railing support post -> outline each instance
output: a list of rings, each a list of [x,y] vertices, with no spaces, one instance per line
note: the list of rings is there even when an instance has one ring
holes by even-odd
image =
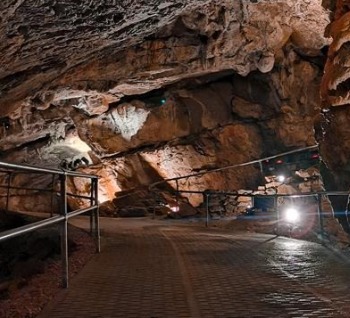
[[[179,208],[179,184],[177,179],[176,182],[176,204]]]
[[[9,208],[9,203],[10,195],[11,179],[12,175],[10,171],[8,174],[7,190],[6,205],[6,209],[8,212]]]
[[[209,225],[209,203],[210,195],[209,193],[205,193],[206,201],[206,227],[210,226]]]
[[[52,184],[51,191],[50,206],[51,204],[50,216],[53,217],[53,211],[54,195],[54,188],[55,178],[55,174],[52,174]]]
[[[90,235],[93,236],[95,235],[95,229],[96,227],[94,213],[95,215],[95,211],[93,210],[91,210],[89,216],[90,214]],[[91,182],[90,187],[91,185],[90,196],[90,206],[92,207],[95,203],[95,182],[92,178]]]
[[[94,223],[95,225],[95,234],[96,248],[96,252],[99,253],[100,253],[101,248],[100,239],[100,232],[99,215],[98,196],[98,179],[92,179],[92,183],[94,196],[94,202],[96,206],[95,210],[93,210],[95,219]]]
[[[279,221],[279,217],[280,219],[277,201],[277,195],[275,194],[273,198],[273,210],[274,210],[276,214],[276,219],[278,223]]]
[[[324,240],[324,227],[323,220],[322,203],[322,196],[321,194],[317,194],[318,210],[319,220],[319,224],[320,238],[323,243]]]
[[[68,229],[67,206],[67,198],[66,179],[66,175],[61,175],[60,178],[60,187],[61,203],[60,210],[61,208],[61,213],[65,218],[61,225],[61,248],[62,270],[62,284],[64,288],[68,288],[68,274],[69,276],[68,270],[69,272],[68,265]]]

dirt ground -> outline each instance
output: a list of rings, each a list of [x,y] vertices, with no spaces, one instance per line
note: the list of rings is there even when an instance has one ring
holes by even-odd
[[[33,241],[35,245],[19,240],[8,244],[11,240],[6,241],[0,245],[0,255],[2,262],[2,275],[0,278],[0,318],[26,318],[35,317],[50,300],[62,287],[62,272],[61,259],[59,253],[59,230],[56,226],[45,230],[50,231],[50,235],[46,236],[42,232],[38,238],[31,238],[26,241]],[[70,278],[79,272],[95,252],[95,246],[93,241],[88,233],[73,226],[69,226],[69,274]],[[14,259],[10,259],[13,248],[14,253],[19,251],[21,256]],[[33,251],[25,251],[24,245]],[[47,246],[51,244],[51,248],[48,250]],[[9,270],[3,267],[9,267]],[[7,246],[3,247],[6,242]]]

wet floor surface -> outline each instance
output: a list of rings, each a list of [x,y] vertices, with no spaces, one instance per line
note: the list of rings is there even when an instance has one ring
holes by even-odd
[[[52,303],[47,306],[39,317],[164,317],[346,317],[350,317],[350,263],[348,259],[318,244],[268,235],[247,233],[235,233],[211,228],[207,229],[200,225],[188,226],[174,222],[156,221],[141,219],[108,220],[102,219],[103,248],[101,254],[95,256],[85,267],[82,272],[71,281],[69,289],[60,293]]]

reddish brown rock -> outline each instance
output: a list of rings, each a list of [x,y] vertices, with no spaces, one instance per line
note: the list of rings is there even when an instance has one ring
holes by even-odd
[[[0,54],[3,58],[3,65],[0,71],[2,114],[9,116],[1,118],[0,145],[3,159],[57,167],[65,160],[70,163],[86,158],[84,165],[72,167],[100,175],[101,203],[111,203],[118,192],[136,189],[166,178],[199,172],[241,163],[290,148],[314,144],[313,122],[319,108],[318,90],[322,65],[322,47],[329,42],[323,35],[329,17],[318,1],[287,0],[283,2],[171,1],[167,4],[149,3],[127,5],[125,1],[112,6],[109,2],[103,1],[97,5],[85,2],[68,2],[64,8],[55,1],[46,6],[34,6],[30,0],[16,4],[8,2],[0,6],[3,17],[0,23]],[[255,185],[260,176],[257,166],[198,176],[180,183],[186,189],[236,189]],[[84,182],[77,181],[69,186],[79,193],[89,192]],[[83,206],[85,202],[70,200],[71,207]],[[197,206],[203,198],[189,198]],[[46,19],[42,25],[35,24],[43,15]]]
[[[336,3],[336,10],[334,16],[334,20],[328,29],[328,33],[332,38],[332,42],[329,48],[328,57],[323,78],[321,87],[322,105],[324,112],[322,116],[319,120],[319,134],[318,139],[321,146],[321,152],[327,166],[332,171],[333,176],[328,175],[328,182],[325,184],[337,189],[348,190],[350,177],[349,166],[349,161],[350,151],[348,122],[349,118],[350,90],[350,62],[349,57],[350,47],[350,10],[349,1],[339,0]]]
[[[91,114],[99,112],[106,106],[105,101],[118,101],[121,96],[143,93],[182,79],[230,69],[244,76],[255,69],[265,73],[271,70],[282,47],[290,40],[306,54],[314,54],[327,42],[323,37],[323,30],[328,22],[327,14],[317,1],[286,1],[282,3],[270,2],[247,2],[243,3],[222,1],[173,1],[161,5],[144,3],[138,8],[122,1],[115,6],[105,0],[96,5],[83,1],[78,4],[68,1],[64,7],[55,1],[46,6],[33,5],[30,0],[16,4],[7,3],[0,7],[3,17],[0,23],[2,66],[0,74],[2,94],[0,98],[2,105],[1,114],[16,112],[23,99],[28,97],[27,104],[36,107],[35,102],[39,100],[43,106],[51,102],[58,103],[61,98],[87,110]],[[46,21],[41,26],[35,23],[44,16]],[[97,5],[99,14],[95,14]]]

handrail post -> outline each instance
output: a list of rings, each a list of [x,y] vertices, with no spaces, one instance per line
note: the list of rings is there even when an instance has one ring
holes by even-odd
[[[91,211],[95,212],[94,216],[96,227],[94,234],[96,238],[97,251],[100,252],[99,210],[98,199],[98,176],[78,173],[53,169],[41,168],[30,166],[0,162],[0,173],[6,173],[5,178],[8,177],[7,184],[0,185],[0,188],[7,189],[6,205],[6,209],[10,209],[10,190],[15,189],[35,190],[36,191],[41,190],[53,193],[57,193],[59,197],[57,201],[59,215],[53,216],[53,200],[51,195],[51,217],[46,219],[9,230],[0,233],[0,242],[52,225],[58,225],[60,240],[60,244],[62,268],[62,284],[64,288],[68,288],[69,278],[68,239],[68,222],[69,218]],[[91,196],[76,196],[85,199],[91,198],[92,202],[91,206],[68,213],[68,195],[75,196],[67,191],[67,180],[68,176],[74,177],[89,178],[91,181]],[[36,172],[52,175],[52,184],[51,189],[42,188],[38,189],[21,186],[17,186],[11,185],[17,170],[31,173]],[[15,170],[3,171],[1,167]],[[56,190],[55,181],[60,189]],[[58,175],[59,180],[55,179],[55,175]]]
[[[52,184],[51,191],[50,206],[51,204],[50,216],[53,217],[53,210],[54,194],[54,188],[55,174],[52,174]]]
[[[96,248],[96,252],[99,253],[100,253],[101,248],[100,239],[100,232],[99,213],[98,193],[98,179],[92,179],[91,182],[93,187],[94,197],[94,202],[96,206],[95,210],[94,208],[95,226],[95,232]]]
[[[68,265],[68,230],[67,207],[67,199],[66,174],[60,176],[60,190],[61,200],[60,205],[61,215],[65,217],[65,218],[61,225],[61,249],[62,269],[62,284],[64,288],[68,288],[68,270],[69,272]]]
[[[176,181],[176,204],[178,208],[179,206],[179,184],[177,179]]]
[[[93,236],[94,236],[96,227],[95,220],[94,216],[95,212],[94,210],[91,210],[89,214],[90,224],[90,235]],[[90,207],[94,206],[95,202],[95,183],[93,179],[91,179],[90,182]]]
[[[350,195],[348,192],[347,197],[347,201],[345,213],[347,223],[350,228],[349,208],[350,208]]]
[[[276,214],[276,219],[278,225],[279,219],[279,212],[277,204],[277,199],[276,192],[273,197],[273,209]]]
[[[322,242],[324,242],[324,227],[323,220],[322,203],[322,196],[321,194],[317,194],[318,210],[319,219],[319,223],[320,237]]]
[[[11,180],[12,174],[10,171],[8,174],[7,190],[6,205],[6,211],[10,210],[9,209],[9,204],[10,194]]]
[[[206,227],[210,226],[209,225],[209,199],[210,195],[209,193],[205,193],[206,199]]]

